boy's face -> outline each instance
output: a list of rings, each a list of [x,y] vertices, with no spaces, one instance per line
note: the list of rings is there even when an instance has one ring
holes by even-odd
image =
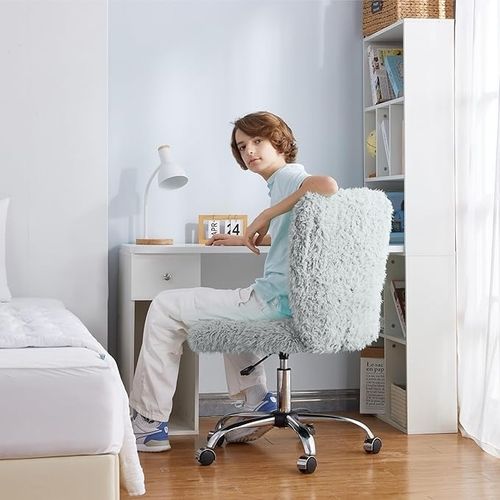
[[[284,154],[277,151],[269,140],[258,136],[252,137],[237,129],[235,133],[235,140],[241,156],[247,168],[251,171],[257,173],[267,180],[274,172],[286,164]]]

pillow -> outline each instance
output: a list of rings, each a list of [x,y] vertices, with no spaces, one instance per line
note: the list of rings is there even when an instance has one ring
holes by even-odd
[[[8,302],[11,298],[11,294],[7,282],[7,278],[5,260],[6,253],[5,248],[6,224],[7,212],[10,200],[8,198],[4,199],[0,199],[0,302]]]

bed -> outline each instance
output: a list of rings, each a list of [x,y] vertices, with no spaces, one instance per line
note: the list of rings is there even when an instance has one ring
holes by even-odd
[[[114,360],[92,336],[81,322],[57,300],[12,298],[9,302],[0,302],[0,474],[1,496],[10,500],[53,500],[82,499],[103,500],[120,499],[120,481],[131,496],[144,494],[144,476],[139,461],[129,417],[128,399]]]

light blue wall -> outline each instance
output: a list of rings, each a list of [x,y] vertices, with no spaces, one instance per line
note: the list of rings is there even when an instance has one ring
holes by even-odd
[[[110,1],[109,10],[109,194],[110,318],[116,319],[118,248],[121,243],[132,242],[142,229],[142,199],[145,183],[158,162],[156,147],[161,144],[171,144],[175,159],[186,168],[190,181],[184,189],[172,192],[159,192],[155,186],[150,195],[150,218],[151,236],[173,237],[176,242],[190,241],[192,225],[200,213],[247,213],[251,219],[268,205],[267,189],[261,177],[240,170],[230,154],[229,139],[233,119],[252,111],[268,110],[282,116],[294,130],[299,146],[299,159],[311,173],[332,175],[344,187],[362,185],[362,80],[361,2],[316,0],[289,1],[256,0],[210,1],[206,0]],[[354,388],[358,382],[355,364],[342,356],[343,375],[331,372],[332,356],[303,359],[308,377],[305,389],[319,388],[330,377],[327,388]],[[224,390],[220,385],[221,371],[218,375],[201,383],[200,392]],[[114,348],[116,340],[116,323],[110,322],[110,349]]]

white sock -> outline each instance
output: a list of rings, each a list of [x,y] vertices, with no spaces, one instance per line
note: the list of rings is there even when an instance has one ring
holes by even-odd
[[[268,392],[267,387],[262,384],[258,384],[245,389],[244,390],[245,400],[248,405],[254,406],[260,403],[264,398]]]

